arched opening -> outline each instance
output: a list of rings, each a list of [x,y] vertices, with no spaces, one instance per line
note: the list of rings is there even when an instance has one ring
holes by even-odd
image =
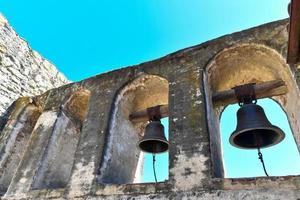
[[[262,106],[269,121],[282,129],[285,134],[285,139],[277,145],[263,149],[261,149],[266,167],[269,176],[275,176],[298,175],[300,174],[300,156],[286,115],[278,103],[271,99],[267,98],[258,100],[257,104]],[[246,150],[233,147],[229,142],[229,138],[231,134],[235,129],[237,120],[236,113],[239,108],[237,104],[226,106],[221,115],[220,121],[221,137],[224,154],[224,158],[225,178],[252,177],[261,176],[265,176],[261,163],[258,159],[257,150]]]
[[[24,154],[24,152],[29,141],[30,141],[31,133],[41,113],[41,109],[33,103],[31,98],[27,97],[21,97],[13,103],[11,110],[12,111],[7,124],[5,126],[0,137],[0,196],[6,192],[10,184],[20,162]]]
[[[299,125],[300,113],[296,111],[300,105],[299,90],[288,65],[285,62],[281,55],[274,50],[263,45],[253,44],[245,44],[233,47],[224,50],[217,54],[207,66],[204,75],[204,83],[206,95],[207,118],[210,137],[210,143],[212,155],[212,163],[215,177],[224,177],[224,163],[223,147],[220,139],[221,137],[219,120],[222,111],[227,104],[222,102],[217,104],[212,101],[212,96],[217,92],[231,89],[233,87],[249,83],[259,83],[281,79],[285,83],[288,92],[286,94],[279,96],[270,96],[279,103],[286,114],[293,133],[293,136],[299,149],[300,140]]]
[[[72,93],[66,102],[62,105],[60,110],[58,113],[51,111],[47,111],[42,114],[39,120],[42,124],[51,114],[54,118],[51,130],[51,135],[48,142],[47,147],[43,155],[41,163],[34,178],[32,186],[33,189],[56,188],[62,188],[66,186],[70,178],[75,156],[76,149],[80,137],[82,124],[85,119],[88,109],[90,95],[90,91],[85,89],[81,89]],[[45,126],[43,123],[41,127]],[[39,126],[35,128],[38,130]]]
[[[98,182],[106,184],[117,184],[134,183],[149,182],[144,179],[144,153],[141,153],[137,145],[138,141],[142,138],[146,126],[148,122],[148,119],[140,121],[133,121],[128,118],[130,114],[152,107],[159,105],[168,105],[168,96],[169,88],[168,81],[161,77],[153,75],[142,75],[137,78],[123,87],[119,92],[115,98],[113,107],[111,113],[109,124],[109,129],[107,133],[105,146],[98,174]]]

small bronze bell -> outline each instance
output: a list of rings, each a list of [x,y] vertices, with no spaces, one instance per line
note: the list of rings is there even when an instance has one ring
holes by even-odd
[[[155,121],[150,121],[150,123],[146,126],[145,131],[144,137],[139,141],[138,145],[140,149],[141,150],[148,153],[152,153],[154,154],[158,153],[162,153],[168,150],[168,146],[169,146],[168,142],[164,134],[164,128],[160,121],[161,120],[153,120]]]
[[[245,104],[237,111],[237,126],[235,131],[231,135],[229,140],[231,145],[239,148],[246,149],[255,149],[269,147],[277,144],[281,142],[285,137],[284,132],[278,127],[271,124],[267,118],[262,107],[258,105],[254,104]]]

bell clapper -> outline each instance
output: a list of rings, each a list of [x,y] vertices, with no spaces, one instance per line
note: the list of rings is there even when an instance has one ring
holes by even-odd
[[[265,173],[268,178],[269,176],[266,170],[264,162],[262,153],[261,152],[259,147],[258,150],[258,158],[259,158],[261,162]]]
[[[153,155],[153,172],[156,184],[157,182],[157,180],[155,168],[155,163],[156,159],[155,158],[155,154],[151,154]]]

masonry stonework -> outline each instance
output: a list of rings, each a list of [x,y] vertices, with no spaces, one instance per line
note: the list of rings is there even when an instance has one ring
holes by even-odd
[[[0,128],[2,121],[5,121],[5,113],[7,109],[15,100],[21,96],[32,96],[40,94],[50,89],[60,86],[70,82],[64,77],[64,75],[57,71],[56,67],[48,61],[42,57],[35,51],[30,48],[26,41],[19,37],[9,24],[3,15],[0,14]]]
[[[299,105],[299,72],[296,67],[285,64],[288,20],[282,20],[226,36],[192,47],[181,50],[156,60],[98,75],[85,80],[49,90],[41,95],[25,99],[18,99],[11,108],[12,111],[0,136],[0,174],[10,177],[9,181],[2,182],[2,199],[204,199],[300,199],[300,176],[264,177],[229,179],[224,177],[222,154],[220,144],[218,115],[223,108],[214,106],[211,99],[211,94],[221,89],[229,89],[236,84],[240,84],[235,77],[236,74],[225,74],[237,65],[243,83],[267,81],[274,78],[282,78],[289,89],[288,93],[277,100],[286,111],[292,124],[295,141],[300,145],[300,120],[298,111],[291,111]],[[134,145],[143,133],[143,124],[132,124],[128,118],[131,112],[160,104],[169,104],[169,180],[157,183],[133,183],[137,166],[139,153]],[[60,165],[49,165],[52,155],[56,162],[67,167],[56,172],[66,174],[62,183],[55,185],[42,178],[55,173]],[[70,145],[69,159],[66,163],[63,158],[56,156],[60,145],[64,145],[63,137],[69,138],[71,144],[77,144],[74,150],[74,145]],[[81,94],[81,90],[90,97],[71,103],[78,112],[69,112],[67,108],[74,94]],[[16,165],[9,158],[14,157],[19,143],[27,143],[22,148],[23,153]],[[257,73],[244,73],[249,67],[253,68]],[[128,164],[121,158],[128,153],[132,154],[127,157]],[[7,166],[18,166],[12,170],[6,170]],[[78,121],[77,113],[84,113]],[[120,176],[119,171],[124,171],[126,176]],[[262,72],[266,72],[266,75],[257,76]],[[255,57],[256,53],[262,57]],[[163,97],[159,103],[159,96]],[[21,138],[20,135],[29,135]],[[129,151],[130,144],[133,149]]]

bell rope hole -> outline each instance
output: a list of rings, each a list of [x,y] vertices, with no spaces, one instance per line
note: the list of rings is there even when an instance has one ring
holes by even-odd
[[[169,82],[164,78],[154,75],[149,75],[143,74],[125,85],[116,95],[112,107],[105,144],[98,172],[97,181],[102,184],[124,184],[150,182],[155,182],[148,179],[144,179],[144,168],[145,164],[144,159],[145,154],[138,149],[138,142],[144,136],[145,128],[148,123],[147,119],[141,122],[137,122],[129,120],[129,115],[134,112],[140,111],[152,107],[159,105],[168,105]],[[157,155],[155,163],[158,181],[163,181],[160,176],[160,159]],[[153,175],[152,166],[152,153],[151,156],[151,175]],[[165,129],[168,126],[164,124]],[[169,177],[167,175],[163,177]]]
[[[281,142],[273,146],[261,149],[266,167],[269,176],[275,176],[298,175],[300,174],[300,156],[286,115],[278,103],[271,99],[270,98],[258,100],[258,105],[262,106],[269,121],[283,130],[285,134],[285,139]],[[236,128],[237,118],[236,113],[239,108],[237,104],[226,106],[221,115],[220,124],[224,159],[225,173],[225,178],[253,177],[262,176],[266,176],[257,155],[257,149],[250,150],[240,149],[233,146],[228,142],[231,134]]]

